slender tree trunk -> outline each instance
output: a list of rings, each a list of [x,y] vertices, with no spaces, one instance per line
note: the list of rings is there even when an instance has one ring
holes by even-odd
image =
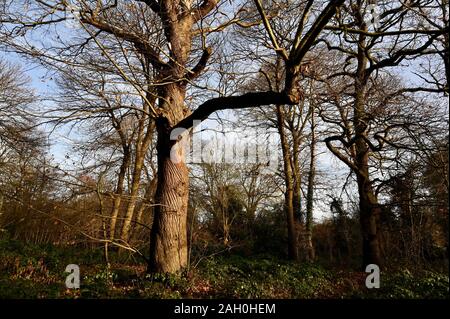
[[[294,194],[294,183],[292,173],[292,169],[289,150],[290,150],[284,128],[284,115],[282,107],[279,105],[277,105],[277,112],[278,130],[280,137],[282,149],[286,190],[285,191],[285,202],[284,207],[286,216],[288,232],[288,257],[293,260],[298,260],[299,257],[298,252],[298,243],[297,232],[295,223],[294,208],[293,204]]]
[[[101,217],[101,223],[102,227],[103,239],[105,240],[104,245],[104,257],[107,269],[108,271],[110,266],[109,257],[109,242],[107,241],[108,237],[107,226],[107,221],[104,214],[104,204],[102,195],[103,181],[103,173],[102,173],[97,184],[97,187],[96,192],[99,203],[99,214]]]
[[[130,152],[128,147],[124,147],[124,154],[120,168],[118,178],[116,190],[114,197],[113,205],[111,215],[109,234],[109,237],[112,241],[115,237],[115,235],[117,220],[119,213],[123,194],[124,188],[124,182],[127,170],[130,164],[131,157]]]
[[[293,168],[294,186],[293,205],[294,207],[295,221],[300,224],[303,222],[301,196],[301,180],[302,176],[301,175],[299,155],[300,151],[299,152],[300,147],[299,140],[296,132],[292,132],[293,142]]]
[[[227,219],[225,219],[223,225],[223,243],[225,247],[228,247],[230,243],[230,225]]]
[[[145,125],[145,120],[142,120],[140,131],[139,135],[143,136],[138,139],[136,144],[135,159],[133,170],[131,187],[128,204],[122,228],[121,237],[122,240],[127,241],[129,240],[131,232],[131,227],[137,201],[140,186],[141,176],[145,158],[147,152],[153,135],[154,125],[153,121],[147,123],[147,128],[142,127]],[[145,134],[142,132],[146,129]]]
[[[151,214],[153,210],[153,206],[147,204],[146,202],[149,202],[154,203],[155,192],[156,188],[157,178],[155,177],[153,178],[152,178],[148,185],[147,185],[144,197],[144,202],[142,202],[137,211],[136,218],[136,225],[139,227],[145,221],[143,217],[144,216],[144,212],[147,211],[151,216]]]
[[[315,172],[315,148],[316,144],[315,135],[315,126],[314,109],[311,114],[311,134],[310,157],[310,162],[308,180],[307,200],[306,217],[306,243],[307,257],[308,261],[313,261],[315,258],[315,253],[312,240],[313,226],[313,206],[314,194]]]
[[[131,226],[138,195],[143,164],[145,155],[140,151],[136,151],[136,156],[134,165],[133,170],[131,188],[129,196],[129,199],[122,227],[121,235],[121,239],[125,241],[129,240],[131,230]]]

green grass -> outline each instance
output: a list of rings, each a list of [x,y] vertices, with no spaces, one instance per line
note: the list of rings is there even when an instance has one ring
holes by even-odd
[[[112,263],[110,269],[106,269],[103,262],[101,249],[92,251],[68,247],[43,246],[29,245],[20,242],[2,240],[0,244],[0,298],[307,298],[395,298],[449,298],[449,275],[437,272],[418,270],[414,271],[405,269],[391,272],[381,272],[381,289],[366,289],[365,284],[366,274],[361,272],[331,270],[316,264],[301,264],[284,261],[269,256],[243,257],[235,255],[220,256],[203,260],[197,267],[178,275],[162,276],[149,276],[145,274],[145,264]],[[67,290],[64,284],[66,275],[65,266],[71,263],[79,264],[81,272],[81,290]]]

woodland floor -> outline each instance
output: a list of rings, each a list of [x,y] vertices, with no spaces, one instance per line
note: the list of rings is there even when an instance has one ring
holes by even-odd
[[[330,269],[316,264],[301,264],[284,261],[268,256],[244,257],[236,255],[218,256],[213,258],[205,259],[194,268],[182,275],[151,278],[145,275],[145,265],[135,260],[131,259],[118,263],[112,263],[109,272],[104,265],[100,249],[94,251],[60,247],[28,245],[18,241],[4,240],[0,242],[0,299],[7,298],[192,298],[331,298],[449,298],[449,280],[448,272],[402,268],[381,273],[381,288],[368,290],[365,286],[366,273],[355,271]],[[65,288],[65,279],[68,274],[64,272],[66,264],[79,263],[81,275],[81,289],[71,290]]]

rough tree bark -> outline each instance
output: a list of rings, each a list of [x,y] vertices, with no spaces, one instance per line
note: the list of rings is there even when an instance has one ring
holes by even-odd
[[[154,219],[151,232],[150,247],[150,258],[149,271],[161,273],[173,273],[187,267],[188,257],[187,226],[187,214],[189,187],[189,171],[186,165],[183,144],[181,141],[174,145],[171,135],[170,127],[166,118],[157,123],[158,143],[157,141],[158,164],[158,177],[155,198],[157,205],[154,210]],[[182,139],[187,139],[187,136],[183,136]],[[181,99],[180,103],[184,103]]]

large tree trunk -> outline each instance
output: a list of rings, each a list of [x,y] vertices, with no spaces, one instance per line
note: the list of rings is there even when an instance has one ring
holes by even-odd
[[[375,264],[381,267],[381,252],[379,243],[378,232],[379,207],[378,202],[372,187],[369,171],[369,158],[370,150],[365,140],[367,127],[369,120],[369,116],[366,111],[367,88],[368,82],[368,75],[366,70],[368,61],[365,50],[365,43],[366,35],[360,34],[358,44],[358,62],[355,80],[355,92],[354,115],[353,122],[355,129],[355,135],[356,139],[354,145],[355,149],[354,160],[357,170],[356,172],[359,197],[360,221],[361,230],[363,241],[363,269],[369,264]]]
[[[376,264],[381,268],[381,257],[378,233],[379,205],[371,184],[368,165],[369,157],[369,150],[367,145],[362,137],[356,140],[355,145],[356,154],[355,163],[358,169],[357,176],[357,181],[359,197],[360,223],[363,241],[363,265],[364,269],[369,264]],[[358,96],[356,106],[357,106],[355,120],[356,134],[362,136],[364,133],[365,128],[360,126],[365,126],[365,117],[362,110],[363,101]]]
[[[357,181],[359,197],[360,223],[363,241],[363,265],[364,269],[368,264],[375,264],[381,267],[382,263],[378,232],[379,225],[378,225],[380,210],[377,198],[373,190],[369,176],[368,163],[368,155],[369,151],[365,141],[361,138],[355,142],[356,150],[356,165],[358,168],[357,177]]]
[[[375,264],[380,267],[382,266],[382,262],[379,239],[379,229],[378,225],[380,209],[370,183],[362,177],[357,177],[360,200],[359,202],[360,216],[360,222],[363,240],[363,268],[370,264]]]
[[[161,1],[161,11],[169,13],[163,22],[167,38],[171,45],[170,51],[171,59],[166,68],[160,72],[161,82],[169,83],[159,88],[159,108],[161,112],[156,120],[156,127],[158,136],[157,147],[158,170],[157,185],[155,200],[156,204],[150,239],[150,252],[149,271],[161,273],[175,273],[187,267],[188,259],[187,224],[187,215],[189,188],[189,173],[185,160],[185,146],[189,139],[187,131],[180,135],[172,131],[174,126],[192,113],[185,104],[186,90],[186,66],[188,62],[192,43],[192,35],[191,30],[195,20],[193,15],[187,15],[180,19],[175,10],[177,6],[173,1]]]
[[[188,259],[187,230],[187,215],[189,184],[188,175],[188,170],[180,141],[174,147],[178,147],[178,159],[173,162],[173,151],[171,156],[171,146],[170,133],[164,123],[158,123],[158,142],[157,146],[158,166],[158,173],[157,188],[155,196],[157,205],[155,209],[154,219],[151,234],[149,271],[161,273],[174,273],[186,267]]]

